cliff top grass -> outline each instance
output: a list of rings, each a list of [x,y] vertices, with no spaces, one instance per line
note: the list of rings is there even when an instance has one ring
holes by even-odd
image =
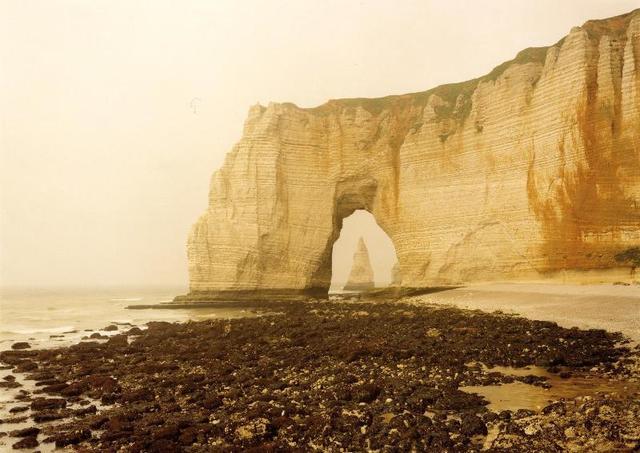
[[[398,95],[393,95],[377,98],[347,98],[331,100],[326,103],[316,107],[302,109],[310,112],[323,114],[337,109],[361,107],[375,115],[386,109],[403,106],[409,104],[424,107],[432,95],[438,96],[448,104],[436,109],[439,116],[448,117],[453,115],[458,98],[461,94],[466,101],[457,112],[455,116],[466,117],[470,110],[470,97],[480,82],[495,81],[510,67],[515,64],[539,63],[544,64],[548,47],[532,47],[520,51],[515,58],[503,63],[484,76],[466,81],[441,85],[425,91]]]

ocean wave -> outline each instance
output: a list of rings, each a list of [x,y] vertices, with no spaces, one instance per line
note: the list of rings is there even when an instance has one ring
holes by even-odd
[[[0,334],[8,334],[29,335],[41,333],[63,333],[67,331],[74,330],[74,326],[70,325],[58,327],[50,328],[40,328],[36,327],[30,328],[20,328],[11,330],[1,331]]]

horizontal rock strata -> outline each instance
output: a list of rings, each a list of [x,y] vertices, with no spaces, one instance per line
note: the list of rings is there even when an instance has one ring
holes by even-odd
[[[331,279],[331,251],[345,218],[357,209],[369,210],[395,245],[403,284],[412,287],[486,280],[535,279],[573,272],[600,272],[626,265],[613,257],[640,243],[640,9],[623,16],[587,22],[551,47],[526,49],[485,76],[466,82],[441,86],[424,92],[376,99],[340,99],[307,110],[288,103],[251,107],[241,138],[211,182],[208,208],[193,227],[188,242],[190,285],[193,296],[228,291],[279,290],[327,290]]]

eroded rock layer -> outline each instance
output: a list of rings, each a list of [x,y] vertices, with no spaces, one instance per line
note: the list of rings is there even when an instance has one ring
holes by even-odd
[[[483,280],[528,279],[577,272],[603,272],[620,266],[614,255],[640,243],[640,9],[623,16],[586,23],[549,48],[528,48],[484,77],[462,83],[441,86],[426,92],[375,99],[336,99],[316,108],[304,109],[288,103],[251,107],[241,139],[212,178],[208,208],[193,227],[188,243],[191,294],[227,291],[328,289],[331,278],[331,252],[344,218],[358,208],[370,211],[395,245],[404,286],[416,287]]]

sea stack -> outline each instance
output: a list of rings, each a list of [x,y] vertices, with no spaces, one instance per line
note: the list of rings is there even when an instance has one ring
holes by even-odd
[[[396,262],[393,267],[391,271],[391,282],[390,286],[396,287],[400,287],[402,284],[402,279],[399,262]]]
[[[366,291],[375,288],[373,271],[371,266],[367,247],[362,237],[359,240],[356,251],[354,255],[353,263],[349,278],[347,283],[343,289],[349,291]]]

